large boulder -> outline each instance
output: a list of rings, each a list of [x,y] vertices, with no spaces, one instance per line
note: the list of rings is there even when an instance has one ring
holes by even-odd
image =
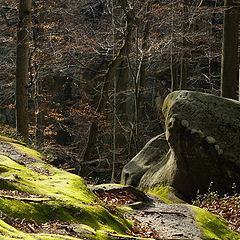
[[[202,193],[207,191],[211,184],[212,190],[216,190],[220,193],[230,192],[234,183],[239,190],[240,182],[240,103],[236,101],[204,93],[187,91],[175,91],[167,96],[163,105],[163,113],[165,117],[166,137],[171,150],[165,155],[159,156],[160,162],[150,168],[144,173],[139,182],[140,188],[149,189],[163,183],[171,185],[177,192],[189,199],[195,197],[198,192]],[[135,163],[138,160],[134,159]],[[163,164],[162,159],[165,159]]]
[[[122,171],[121,178],[121,184],[134,186],[135,187],[139,185],[140,180],[145,173],[152,167],[156,165],[161,162],[165,164],[165,161],[161,157],[167,153],[169,149],[169,146],[166,140],[165,135],[166,134],[160,134],[151,139],[144,147],[130,162],[125,165]]]

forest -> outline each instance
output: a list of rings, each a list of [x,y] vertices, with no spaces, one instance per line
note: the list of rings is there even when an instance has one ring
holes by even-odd
[[[223,1],[148,1],[115,1],[63,1],[59,2],[55,1],[33,1],[32,7],[23,2],[23,11],[31,10],[31,18],[21,25],[24,31],[18,31],[18,1],[2,1],[1,6],[1,114],[2,122],[14,128],[17,122],[18,132],[29,142],[43,148],[57,156],[56,163],[67,168],[76,168],[76,172],[83,171],[88,176],[92,177],[94,181],[101,181],[101,171],[119,181],[118,170],[134,156],[150,138],[163,131],[164,121],[161,111],[161,104],[168,93],[177,89],[186,89],[211,93],[217,95],[221,95],[221,67],[223,24]],[[237,99],[238,85],[233,73],[237,76],[237,26],[233,25],[234,14],[226,28],[226,51],[232,61],[226,60],[226,83],[224,96]],[[27,41],[16,48],[16,41]],[[231,41],[236,42],[235,46],[228,47]],[[15,89],[15,77],[19,80]],[[15,117],[15,108],[19,113]],[[231,74],[230,80],[227,74]]]
[[[178,239],[239,239],[240,227],[240,179],[240,121],[239,36],[240,4],[237,0],[41,0],[1,0],[0,5],[0,200],[0,216],[4,221],[25,234],[63,234],[68,239]],[[142,202],[140,208],[146,216],[145,207],[155,205],[155,212],[161,212],[160,201],[146,194],[153,194],[166,204],[187,202],[219,215],[228,222],[229,230],[214,231],[220,227],[216,224],[214,229],[202,224],[204,235],[196,232],[183,234],[175,235],[168,229],[166,235],[159,233],[160,226],[144,225],[146,218],[132,214],[126,221],[123,206],[132,207],[135,203]],[[23,213],[17,213],[13,210],[5,211],[5,204],[15,197],[23,209],[29,209],[37,215],[32,218]],[[21,239],[58,239],[51,235],[24,235]],[[0,239],[16,239],[14,234],[2,235],[0,221]],[[73,226],[72,222],[86,226],[79,234]],[[99,200],[101,209],[89,211],[88,207],[94,207]],[[83,192],[74,195],[76,181]],[[209,212],[202,214],[192,206],[205,222]],[[78,218],[78,209],[83,208],[83,219]],[[42,210],[61,217],[54,219],[46,214]],[[41,178],[50,189],[45,192]],[[69,202],[68,207],[56,201]],[[59,230],[67,222],[67,230]],[[95,227],[106,221],[103,228]],[[82,179],[91,187],[86,189]],[[62,180],[69,178],[69,186]],[[172,207],[169,211],[183,211]],[[61,192],[62,183],[67,192]],[[26,183],[23,178],[31,179],[30,183]],[[6,157],[14,161],[7,163]],[[40,189],[32,191],[31,187]],[[130,221],[136,222],[132,227]]]

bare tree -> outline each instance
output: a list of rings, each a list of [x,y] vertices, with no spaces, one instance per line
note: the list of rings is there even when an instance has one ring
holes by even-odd
[[[239,18],[239,9],[240,5],[235,2],[237,1],[231,0],[225,0],[224,3],[225,8],[224,13],[224,28],[223,39],[222,58],[221,81],[221,96],[229,98],[236,99],[238,98],[237,94],[238,86],[238,68],[239,70],[238,63],[238,32],[239,24],[238,26]]]
[[[17,35],[17,47],[16,70],[16,122],[17,130],[23,137],[25,141],[28,141],[28,93],[27,89],[28,81],[29,75],[28,77],[29,65],[29,50],[30,46],[29,41],[29,37],[31,26],[31,12],[32,0],[19,0],[19,17]]]

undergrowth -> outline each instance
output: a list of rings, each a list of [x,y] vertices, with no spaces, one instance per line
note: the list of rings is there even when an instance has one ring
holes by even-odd
[[[17,140],[21,142],[23,141],[23,139],[19,133],[17,133],[16,129],[12,127],[11,127],[8,125],[0,125],[0,135],[10,138],[16,139]]]
[[[25,144],[22,136],[18,133],[17,133],[16,129],[8,125],[0,125],[0,135],[6,137],[14,139],[20,142],[20,143],[24,143],[24,144],[26,146],[37,151],[41,154],[43,159],[47,162],[50,163],[54,161],[57,157],[47,151],[41,147],[34,144],[30,139],[29,143],[26,143]]]

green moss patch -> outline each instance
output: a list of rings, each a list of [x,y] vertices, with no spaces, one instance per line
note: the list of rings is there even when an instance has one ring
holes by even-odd
[[[107,239],[107,232],[119,234],[124,234],[131,226],[131,222],[119,215],[113,215],[104,207],[102,203],[97,197],[86,185],[83,179],[76,175],[58,169],[44,162],[40,153],[30,149],[18,142],[4,137],[0,141],[7,142],[14,151],[14,156],[19,152],[18,158],[22,160],[17,162],[11,158],[11,153],[9,156],[0,154],[0,191],[0,211],[12,218],[27,219],[42,223],[57,220],[65,222],[69,222],[89,226],[92,230],[91,239]],[[1,234],[4,235],[3,239],[59,239],[59,237],[45,234],[37,235],[31,235],[22,233],[11,227],[6,225],[2,222],[0,232],[0,240],[1,240]],[[76,239],[69,237],[61,237],[61,239]],[[13,190],[18,194],[12,196]],[[103,238],[97,238],[101,236],[106,236]],[[11,152],[10,148],[7,153]]]
[[[164,202],[168,204],[179,203],[184,203],[184,201],[178,198],[174,193],[169,186],[165,185],[159,185],[153,188],[148,190],[147,192],[156,196],[162,200]]]
[[[0,141],[2,141],[6,142],[19,144],[25,146],[26,146],[26,143],[23,142],[18,140],[13,139],[8,137],[2,136],[0,136]]]
[[[198,225],[201,229],[203,233],[203,240],[207,240],[211,239],[218,240],[236,240],[240,239],[240,234],[237,233],[231,230],[227,225],[227,224],[223,218],[198,207],[194,206],[191,206],[195,213],[195,217]]]

